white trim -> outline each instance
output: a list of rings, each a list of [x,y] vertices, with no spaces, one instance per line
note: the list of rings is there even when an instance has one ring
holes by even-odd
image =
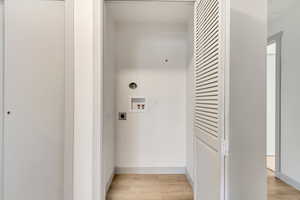
[[[186,174],[186,168],[184,167],[116,167],[115,172],[117,174]]]
[[[278,172],[274,174],[276,175],[275,176],[284,182],[291,186],[300,191],[300,182],[297,181],[288,176],[283,174],[283,173]]]
[[[276,115],[276,128],[275,135],[276,133],[275,156],[275,173],[280,173],[281,171],[281,98],[282,100],[281,93],[281,51],[283,31],[278,33],[268,38],[268,45],[275,43],[276,45]]]
[[[220,119],[219,130],[221,134],[219,139],[220,151],[221,149],[220,158],[220,174],[221,178],[220,183],[220,200],[226,200],[228,196],[227,188],[228,184],[227,175],[227,164],[229,153],[229,146],[230,144],[228,134],[229,133],[228,128],[227,130],[229,121],[228,120],[229,108],[227,104],[228,103],[229,87],[228,81],[230,81],[229,76],[230,57],[229,56],[230,48],[229,50],[230,39],[228,34],[230,30],[229,22],[230,12],[229,1],[219,1],[220,5],[219,16],[220,14],[220,24],[221,22],[220,28],[221,32],[220,36],[220,41],[222,48],[220,48],[220,64],[225,66],[220,68],[220,81],[219,85],[220,95],[222,97],[219,101],[220,106],[219,110],[220,114]],[[226,146],[223,150],[223,143]]]
[[[226,1],[224,2],[225,16],[225,31],[225,39],[224,37],[225,43],[225,56],[224,61],[225,65],[224,74],[224,108],[224,139],[227,143],[227,155],[224,159],[224,191],[224,200],[229,200],[229,196],[230,186],[229,181],[230,166],[229,162],[230,154],[230,104],[230,41],[231,13],[231,1]]]
[[[65,135],[64,170],[64,200],[73,200],[73,158],[74,136],[74,16],[73,18],[74,12],[74,4],[73,0],[66,0],[65,3]]]
[[[194,188],[194,184],[193,179],[188,170],[186,168],[186,170],[185,174],[188,181],[192,188],[193,190]]]
[[[106,184],[105,189],[105,194],[106,192],[106,195],[109,190],[113,180],[115,176],[115,172],[113,169],[113,172],[112,172],[108,181]]]
[[[103,102],[103,52],[104,44],[103,46],[104,24],[104,0],[93,0],[94,7],[93,14],[93,41],[94,45],[93,50],[94,71],[93,84],[94,89],[93,93],[94,97],[93,102],[93,127],[93,172],[92,170],[93,178],[93,200],[104,200],[106,192],[102,184],[103,176],[103,166],[104,162],[102,161],[103,151],[102,147],[103,139]]]

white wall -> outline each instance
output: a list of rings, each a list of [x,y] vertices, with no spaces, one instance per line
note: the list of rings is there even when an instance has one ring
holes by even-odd
[[[117,121],[116,140],[116,167],[184,167],[186,164],[186,135],[186,74],[187,52],[187,27],[182,24],[153,24],[142,23],[132,24],[123,23],[117,25],[117,32],[116,36],[117,48],[117,112],[128,112],[127,121]],[[129,96],[145,96],[147,101],[147,109],[145,113],[128,113],[129,109]],[[135,90],[128,89],[128,84],[132,81],[136,81],[139,87]],[[168,63],[164,63],[164,59],[168,59]]]
[[[275,156],[276,133],[276,44],[274,43],[270,45],[269,45],[267,49],[267,155],[270,156]]]
[[[300,81],[299,76],[300,72],[299,61],[300,44],[299,46],[300,36],[300,11],[299,13],[300,6],[300,2],[298,2],[280,18],[277,20],[269,23],[269,36],[277,33],[283,30],[282,47],[282,113],[281,120],[282,118],[281,141],[281,173],[299,183],[297,184],[300,185],[300,173],[299,169],[300,165],[300,159],[299,155],[300,149],[300,136],[299,132],[300,116],[300,105],[299,107],[300,95],[299,89]]]
[[[190,178],[193,180],[194,173],[193,168],[193,148],[194,128],[194,111],[193,113],[194,107],[193,109],[194,103],[194,50],[193,52],[194,47],[193,40],[194,42],[194,38],[193,25],[194,27],[193,21],[189,24],[188,29],[188,58],[187,62],[186,83],[186,95],[187,99],[186,100],[186,164],[187,172]]]
[[[3,83],[4,63],[4,1],[0,1],[0,83]],[[0,117],[1,115],[0,122],[0,146],[3,147],[3,122],[4,118],[3,101],[3,85],[0,84],[1,85],[0,90]],[[4,148],[0,148],[0,171],[1,169],[0,176],[0,183],[2,186],[3,182],[3,168],[2,170],[3,162],[3,154],[2,149]],[[2,198],[3,190],[2,192],[3,187],[0,187],[0,200],[2,200]]]
[[[114,173],[115,163],[115,155],[114,151],[115,147],[115,121],[116,117],[115,102],[115,81],[116,83],[115,75],[116,71],[115,70],[115,47],[114,38],[115,40],[114,33],[115,33],[113,20],[105,10],[105,23],[104,46],[104,69],[103,74],[104,72],[103,83],[104,105],[103,109],[104,113],[103,117],[103,149],[104,161],[103,165],[104,177],[104,185],[106,188],[109,183],[111,178]]]
[[[229,166],[229,200],[266,200],[267,196],[266,189],[266,168],[265,164],[266,142],[266,57],[267,35],[267,0],[254,0],[250,1],[232,0],[230,2],[231,15],[230,24],[230,66],[229,99],[229,128],[230,145]]]

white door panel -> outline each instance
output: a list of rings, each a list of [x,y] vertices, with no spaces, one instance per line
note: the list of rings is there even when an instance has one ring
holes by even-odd
[[[198,167],[196,168],[197,172],[196,173],[199,178],[195,181],[197,181],[197,187],[202,189],[200,190],[203,191],[208,191],[206,192],[201,192],[197,193],[197,200],[205,199],[209,200],[210,199],[212,200],[220,198],[220,194],[219,187],[212,187],[220,184],[220,170],[219,166],[220,166],[218,153],[211,147],[200,140],[200,139],[196,138],[195,141],[197,155],[196,162]]]
[[[194,32],[195,36],[194,41],[195,62],[194,77],[195,82],[194,112],[194,127],[195,131],[194,138],[194,150],[195,162],[194,166],[195,172],[195,200],[223,200],[225,196],[224,193],[225,181],[224,177],[225,165],[225,159],[222,146],[225,139],[224,118],[225,113],[224,100],[224,74],[225,64],[224,60],[225,56],[225,0],[196,0],[194,12]]]
[[[63,200],[64,150],[64,84],[65,80],[64,53],[64,1],[21,0],[5,0],[5,7],[6,27],[5,25],[6,41],[5,94],[5,109],[6,115],[5,119],[4,140],[4,200]]]

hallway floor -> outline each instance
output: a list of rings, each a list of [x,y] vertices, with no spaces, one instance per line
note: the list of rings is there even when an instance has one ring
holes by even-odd
[[[193,194],[192,189],[184,175],[116,175],[107,196],[107,200],[193,200]],[[279,180],[275,178],[273,172],[268,169],[268,200],[300,200],[300,191],[299,191]]]
[[[193,194],[192,189],[184,175],[116,175],[107,196],[107,200],[193,200]]]
[[[275,177],[273,173],[269,169],[268,171],[268,200],[300,200],[300,191],[299,191],[288,185],[276,178]]]

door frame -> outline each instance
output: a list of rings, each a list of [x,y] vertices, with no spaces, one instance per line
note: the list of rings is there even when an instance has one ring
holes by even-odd
[[[103,125],[102,119],[103,111],[103,86],[102,82],[103,78],[103,23],[104,17],[103,6],[104,0],[67,0],[66,9],[69,10],[67,18],[68,20],[66,26],[69,26],[70,31],[66,37],[69,38],[69,45],[66,51],[70,61],[69,63],[73,70],[73,80],[72,84],[74,104],[73,109],[74,118],[73,119],[74,136],[73,141],[73,176],[72,185],[73,193],[72,200],[79,200],[83,199],[90,200],[104,200],[104,187],[102,187],[103,167],[102,156],[103,158],[102,141],[103,133],[102,129]],[[88,96],[83,100],[77,94],[87,88],[87,86],[91,86]],[[82,114],[86,115],[91,122],[83,121],[86,119],[78,118]],[[85,74],[80,74],[85,67],[89,72]],[[86,162],[87,167],[84,167],[79,164],[83,161]],[[90,109],[86,112],[82,113],[85,108]],[[86,101],[93,105],[87,105]],[[88,141],[82,141],[83,138]]]
[[[65,136],[64,169],[64,200],[74,200],[73,194],[74,194],[73,190],[74,186],[73,181],[74,165],[73,167],[74,159],[74,113],[75,107],[74,109],[75,104],[74,99],[74,65],[74,0],[65,0],[65,132],[66,132]]]
[[[230,82],[229,76],[230,72],[230,7],[230,1],[225,1],[222,9],[226,10],[223,17],[224,26],[222,27],[225,35],[222,39],[224,44],[225,57],[221,59],[225,66],[223,71],[224,75],[224,105],[224,134],[220,140],[226,143],[222,143],[220,149],[222,149],[222,154],[220,158],[222,162],[222,167],[221,172],[223,176],[222,179],[223,179],[220,193],[223,200],[229,200],[229,149],[229,106],[230,92],[229,94]],[[103,76],[103,41],[104,29],[103,22],[104,18],[103,13],[103,9],[104,1],[121,1],[119,0],[90,0],[96,5],[94,11],[94,36],[97,38],[93,38],[99,42],[95,42],[94,57],[99,61],[95,63],[94,68],[96,71],[100,71]],[[101,163],[104,163],[103,158],[101,146],[102,142],[102,128],[101,131],[94,132],[95,138],[98,138],[99,143],[95,143],[93,147],[94,151],[93,156],[96,160],[96,164],[94,164],[93,173],[93,182],[94,180],[93,188],[96,194],[100,187],[100,193],[93,196],[92,200],[104,200],[105,194],[103,182],[100,183],[97,181],[102,180],[103,174],[103,167]],[[195,0],[162,0],[162,1],[167,2],[195,2]],[[102,116],[102,109],[94,109],[94,115]],[[94,85],[97,86],[97,84],[102,84],[102,79],[97,78],[94,81]],[[95,121],[97,127],[102,127],[102,120]],[[97,97],[103,97],[103,89],[101,85],[101,94]],[[160,0],[144,0],[147,1],[154,1],[162,2]],[[100,92],[96,90],[96,97],[98,92]],[[127,0],[130,1],[135,1],[133,0]]]
[[[275,43],[276,45],[276,97],[276,104],[275,119],[276,123],[275,132],[275,176],[277,176],[278,177],[281,173],[282,169],[281,168],[281,120],[281,111],[282,91],[282,61],[282,43],[283,31],[280,32],[275,34],[269,37],[268,38],[268,46]]]

